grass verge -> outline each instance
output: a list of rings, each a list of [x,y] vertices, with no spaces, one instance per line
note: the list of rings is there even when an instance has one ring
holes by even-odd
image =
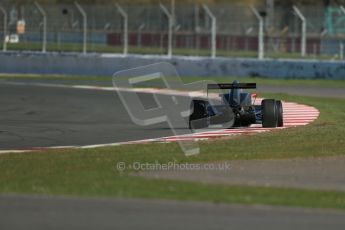
[[[337,55],[317,54],[308,54],[303,58],[299,52],[297,52],[270,51],[265,53],[265,58],[280,59],[301,59],[326,60],[341,60]],[[142,46],[142,47],[130,45],[128,51],[130,54],[165,55],[167,54],[167,46],[157,45],[155,46]],[[82,52],[83,48],[83,43],[56,43],[48,42],[46,48],[48,52]],[[247,50],[227,50],[217,49],[217,57],[251,58],[257,58],[258,54],[257,51]],[[110,53],[119,54],[123,53],[123,46],[111,46],[106,44],[90,43],[87,46],[87,52],[92,53]],[[7,49],[11,51],[42,51],[42,43],[38,42],[19,42],[21,43],[8,44]],[[196,56],[211,56],[211,49],[185,48],[173,48],[173,55]],[[0,44],[0,49],[2,49],[2,44]]]
[[[223,83],[228,83],[238,79],[241,82],[255,82],[259,85],[287,86],[295,86],[318,87],[326,87],[341,88],[345,88],[345,80],[315,79],[279,79],[256,77],[237,77],[229,76],[227,77],[180,77],[184,83],[189,83],[197,81],[208,80],[212,80],[216,82]],[[19,74],[0,74],[0,79],[17,80],[38,80],[57,81],[61,81],[61,80],[66,82],[71,81],[73,82],[78,81],[94,81],[96,85],[99,82],[112,84],[112,76],[77,76],[57,75],[53,75]],[[155,86],[155,81],[149,81],[150,87]],[[157,80],[157,86],[159,86],[160,81]]]
[[[318,108],[321,112],[320,118],[315,122],[305,127],[294,128],[249,136],[244,136],[231,139],[204,142],[200,142],[201,154],[191,157],[185,157],[181,152],[177,144],[159,144],[133,145],[92,149],[74,150],[70,149],[18,154],[8,154],[0,155],[0,193],[18,193],[63,195],[157,198],[166,199],[204,201],[232,203],[279,205],[318,208],[328,208],[345,209],[345,193],[334,191],[316,191],[300,189],[252,187],[245,186],[209,185],[197,183],[163,180],[152,180],[130,176],[131,170],[120,172],[116,170],[116,162],[124,162],[129,165],[135,162],[147,163],[188,162],[207,162],[240,159],[249,159],[307,157],[316,157],[345,154],[345,142],[342,137],[345,133],[345,114],[344,99],[334,99],[290,96],[284,95],[264,95],[271,97],[312,105]]]

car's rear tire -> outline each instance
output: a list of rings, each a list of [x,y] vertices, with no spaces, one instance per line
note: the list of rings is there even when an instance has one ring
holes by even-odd
[[[193,111],[191,115],[189,117],[189,128],[192,129],[200,129],[205,128],[208,126],[207,117],[207,102],[202,100],[192,100],[191,105],[192,111]]]
[[[284,124],[283,119],[283,111],[282,102],[279,100],[276,101],[277,113],[277,126],[279,127],[283,127]]]
[[[262,112],[262,126],[265,128],[272,128],[277,127],[278,121],[277,110],[276,101],[273,99],[264,99],[261,104]]]

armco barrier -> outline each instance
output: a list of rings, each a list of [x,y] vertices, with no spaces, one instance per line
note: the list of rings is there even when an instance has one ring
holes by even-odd
[[[159,62],[168,62],[174,65],[177,69],[180,75],[187,76],[255,76],[281,78],[308,78],[331,79],[345,79],[345,62],[335,61],[327,61],[305,60],[282,59],[278,60],[272,59],[259,60],[255,59],[233,58],[218,58],[175,56],[169,59],[165,56],[151,55],[130,55],[126,56],[114,54],[90,54],[84,55],[80,53],[50,53],[28,52],[2,52],[0,55],[0,73],[7,73],[54,74],[77,75],[93,75],[102,76],[111,75],[117,71]]]

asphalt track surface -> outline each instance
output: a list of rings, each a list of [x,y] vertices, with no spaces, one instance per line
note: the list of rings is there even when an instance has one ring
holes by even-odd
[[[22,85],[0,84],[0,150],[13,149],[26,149],[34,147],[69,146],[89,145],[131,141],[151,138],[155,138],[173,135],[167,123],[163,123],[149,126],[140,126],[133,123],[115,91],[106,91],[52,87],[47,87],[31,85]],[[139,96],[145,108],[151,108],[156,106],[152,94],[138,93]],[[181,132],[189,133],[188,127],[178,127]]]
[[[315,230],[334,229],[343,229],[345,225],[345,213],[331,210],[326,213],[321,210],[259,206],[252,206],[217,204],[155,200],[125,199],[114,199],[47,197],[23,196],[0,196],[0,229],[4,230],[11,229],[55,229],[59,230],[66,229],[93,229],[113,229],[119,229],[123,230],[132,229],[169,229],[173,230],[180,229],[195,229],[199,230],[222,229],[238,229],[288,230],[311,229]]]
[[[21,149],[26,150],[34,148],[59,146],[59,147],[96,145],[114,143],[160,138],[170,136],[174,136],[167,123],[164,123],[145,127],[136,125],[130,120],[129,116],[122,103],[115,92],[104,90],[80,88],[70,85],[66,87],[61,87],[67,82],[51,82],[48,85],[44,79],[41,81],[34,79],[33,81],[3,80],[0,81],[0,125],[0,150],[8,150]],[[145,108],[153,108],[157,106],[151,94],[143,93],[137,93],[140,99]],[[174,128],[181,134],[191,134],[186,122],[184,126]],[[206,138],[218,136],[211,130],[211,133],[197,135],[185,138]],[[228,135],[239,132],[230,130],[225,133],[219,132],[219,136]],[[263,131],[265,130],[243,130],[243,132],[255,132]],[[179,97],[179,100],[188,100],[188,105],[191,101],[185,97]],[[173,139],[169,139],[163,138],[163,141],[172,141]],[[293,121],[289,118],[288,126]]]

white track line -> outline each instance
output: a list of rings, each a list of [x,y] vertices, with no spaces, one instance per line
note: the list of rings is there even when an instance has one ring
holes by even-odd
[[[284,120],[284,127],[274,128],[264,128],[259,124],[255,124],[245,128],[221,129],[222,130],[207,131],[196,133],[177,136],[173,136],[141,140],[133,141],[104,144],[80,146],[63,146],[41,147],[19,150],[0,150],[0,154],[5,153],[16,153],[29,152],[37,150],[60,149],[80,149],[104,147],[115,146],[130,144],[161,143],[166,143],[187,140],[196,140],[196,141],[241,135],[248,135],[293,127],[302,126],[309,124],[318,118],[320,111],[311,106],[289,102],[283,102]],[[117,90],[125,91],[147,93],[157,93],[167,95],[172,95],[196,97],[203,96],[205,95],[201,92],[191,92],[191,93],[172,90],[149,88],[145,88],[129,89],[125,88],[103,87],[94,86],[76,85],[45,84],[18,83],[12,83],[18,85],[32,85],[48,87],[74,88],[79,89],[110,91],[119,91]],[[257,98],[255,102],[258,104],[261,103],[262,98]]]

